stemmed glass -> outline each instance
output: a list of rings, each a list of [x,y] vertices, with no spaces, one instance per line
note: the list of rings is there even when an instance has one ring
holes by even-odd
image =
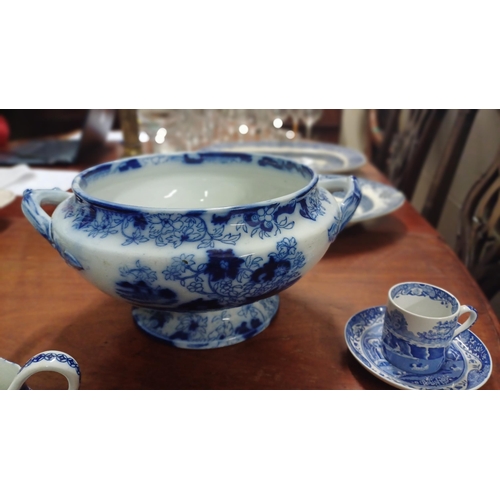
[[[302,110],[300,109],[289,109],[288,112],[289,115],[292,120],[292,124],[294,135],[295,133],[294,138],[297,138],[299,135],[299,127],[301,116]]]
[[[313,125],[322,117],[323,110],[319,109],[305,109],[301,111],[301,117],[306,127],[306,138],[311,139]]]

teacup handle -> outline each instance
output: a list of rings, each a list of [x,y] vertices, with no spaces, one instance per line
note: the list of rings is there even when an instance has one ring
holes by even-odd
[[[53,245],[52,230],[52,218],[45,212],[41,206],[44,203],[57,205],[69,197],[71,193],[56,188],[54,189],[42,189],[36,190],[28,189],[24,191],[21,206],[23,213],[29,221],[41,235]]]
[[[21,369],[11,383],[8,390],[15,390],[20,389],[25,382],[34,374],[45,371],[60,373],[68,380],[68,390],[77,390],[80,384],[81,374],[79,366],[75,359],[63,352],[59,351],[44,351],[32,357]]]
[[[341,191],[345,194],[341,203],[340,204],[340,223],[336,235],[347,225],[357,208],[361,200],[361,191],[358,179],[354,176],[335,175],[330,174],[328,175],[319,175],[319,185],[332,193]]]
[[[466,313],[469,313],[469,316],[465,322],[454,331],[453,338],[454,338],[467,329],[475,323],[477,319],[477,313],[476,309],[471,306],[463,305],[459,308],[459,313],[458,317]]]

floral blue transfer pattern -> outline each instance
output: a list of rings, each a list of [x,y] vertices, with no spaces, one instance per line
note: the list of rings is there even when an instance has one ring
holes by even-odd
[[[376,376],[393,386],[403,389],[426,389],[467,390],[479,388],[487,381],[491,374],[492,368],[491,358],[484,344],[470,330],[466,330],[454,339],[450,348],[446,350],[444,363],[438,372],[431,374],[421,374],[409,373],[396,367],[389,362],[384,355],[382,338],[382,327],[386,308],[383,306],[367,309],[356,314],[347,322],[345,330],[345,338],[349,349],[359,363]]]
[[[280,298],[276,295],[260,301],[237,308],[224,310],[211,313],[175,313],[150,309],[134,308],[133,313],[134,319],[145,331],[178,347],[200,349],[221,347],[245,340],[255,335],[268,325],[278,308]]]
[[[225,346],[257,333],[267,326],[277,310],[279,292],[290,286],[319,261],[359,203],[359,190],[356,178],[340,176],[327,184],[346,194],[341,201],[334,201],[326,186],[307,166],[277,157],[238,153],[199,153],[143,156],[99,165],[79,174],[72,184],[73,193],[55,193],[50,190],[28,190],[23,200],[23,211],[33,225],[83,277],[107,294],[126,300],[134,305],[134,318],[141,329],[158,336],[179,336],[177,341],[187,342],[183,347],[203,348],[205,340],[214,337]],[[229,207],[200,208],[152,208],[126,205],[92,195],[100,192],[98,185],[105,188],[121,181],[133,188],[134,182],[145,175],[164,180],[163,170],[172,165],[180,175],[196,175],[212,162],[216,173],[223,170],[220,164],[252,166],[248,179],[252,179],[266,168],[284,188],[272,192],[284,194],[268,201],[257,201]],[[41,208],[45,201],[58,206],[51,217]],[[218,187],[227,188],[214,177],[213,181]],[[225,311],[228,315],[222,320],[219,311]]]
[[[313,221],[326,213],[324,203],[331,203],[324,190],[314,190],[304,198],[284,205],[279,203],[248,209],[238,209],[230,210],[224,215],[210,215],[202,211],[196,211],[184,213],[148,213],[144,212],[130,213],[109,210],[79,202],[68,203],[64,208],[64,218],[72,218],[72,228],[86,232],[89,237],[102,239],[112,235],[122,236],[121,246],[136,245],[152,242],[157,246],[170,246],[177,248],[185,242],[197,243],[197,249],[214,248],[216,243],[235,245],[243,234],[262,239],[277,235],[294,227],[295,221],[289,219],[296,211],[304,218]]]
[[[161,275],[138,260],[131,266],[120,267],[119,272],[122,279],[115,284],[115,292],[123,298],[139,305],[150,305],[175,310],[203,310],[237,306],[243,303],[250,303],[275,294],[291,285],[301,277],[300,269],[305,266],[305,258],[302,252],[298,251],[296,238],[284,238],[276,244],[276,251],[268,254],[266,262],[262,257],[236,255],[232,249],[208,249],[202,262],[193,254],[183,253],[172,258],[170,265],[161,271]],[[199,298],[183,303],[173,288],[174,283],[185,288]]]
[[[447,308],[451,310],[451,314],[458,312],[458,304],[455,298],[443,290],[433,286],[422,283],[404,283],[394,287],[391,295],[393,300],[398,298],[398,297],[406,295],[426,297],[439,302]]]

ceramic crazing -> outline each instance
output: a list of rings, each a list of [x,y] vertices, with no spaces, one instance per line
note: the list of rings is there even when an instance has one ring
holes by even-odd
[[[78,175],[73,184],[74,194],[26,191],[23,201],[23,211],[36,228],[47,238],[66,261],[103,292],[134,304],[134,319],[142,329],[179,347],[198,348],[219,347],[244,340],[264,329],[276,313],[278,301],[272,298],[293,284],[317,263],[356,210],[361,197],[357,179],[339,176],[318,182],[318,176],[307,167],[282,158],[235,153],[208,153],[155,155],[132,158],[96,166]],[[300,188],[272,199],[237,205],[200,208],[160,208],[122,204],[91,195],[93,181],[104,185],[126,179],[127,172],[146,170],[149,176],[175,168],[201,175],[214,164],[236,169],[241,165],[249,168],[254,180],[262,170],[270,170],[288,183],[292,177],[299,179]],[[51,219],[41,210],[42,196],[49,200],[56,195],[58,204]],[[342,189],[348,193],[340,203],[321,184],[336,190]],[[220,326],[211,311],[231,311]]]

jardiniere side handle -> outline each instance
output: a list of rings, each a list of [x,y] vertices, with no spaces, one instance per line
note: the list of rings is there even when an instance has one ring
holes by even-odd
[[[332,241],[341,230],[347,225],[357,208],[361,200],[361,191],[358,179],[354,176],[332,175],[319,175],[319,179],[318,184],[332,193],[343,192],[344,196],[339,205],[340,211],[340,216],[335,218],[332,226],[329,230],[329,239]]]
[[[46,204],[57,205],[71,196],[71,193],[70,193],[57,188],[53,189],[42,189],[36,190],[28,189],[24,191],[21,206],[23,213],[29,221],[41,235],[54,245],[52,234],[52,218],[42,209],[42,204]]]

